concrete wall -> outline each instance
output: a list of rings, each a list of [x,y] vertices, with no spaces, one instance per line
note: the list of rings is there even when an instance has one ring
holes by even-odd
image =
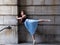
[[[13,28],[9,30],[10,29],[4,29],[4,31],[1,31],[0,34],[0,44],[11,44],[18,43],[18,37],[17,33],[18,35],[17,30],[17,18],[16,20],[17,12],[17,0],[0,0],[0,30],[4,28],[5,27],[9,26],[9,25]]]
[[[16,17],[18,14],[17,8],[18,10],[19,8],[19,11],[23,9],[24,10],[25,10],[27,14],[25,14],[29,17],[27,18],[38,19],[42,18],[45,19],[51,19],[51,22],[45,22],[39,23],[39,25],[35,34],[35,38],[37,43],[46,42],[57,42],[55,41],[60,42],[60,0],[25,0],[21,1],[23,0],[18,0],[18,9],[17,6],[17,0],[0,0],[0,30],[4,28],[5,27],[9,26],[9,25],[13,28],[11,29],[4,29],[4,31],[0,32],[0,44],[14,44],[24,42],[32,42],[32,40],[31,36],[23,24],[20,24],[18,27],[18,31],[17,28],[17,21]]]
[[[19,7],[19,10],[22,10],[22,9],[25,10],[27,13],[28,18],[33,18],[33,19],[40,19],[40,18],[43,18],[43,19],[51,19],[51,22],[42,22],[42,23],[39,23],[39,25],[36,32],[35,35],[37,41],[38,40],[37,42],[46,42],[47,41],[47,42],[56,42],[57,41],[60,42],[60,0],[23,0],[24,1],[20,0],[18,1],[18,7]],[[20,34],[19,34],[19,43],[26,41],[25,42],[31,42],[32,40],[31,36],[29,35],[29,32],[25,30],[28,30],[22,25],[19,26],[19,32]],[[21,35],[23,35],[22,37]],[[21,39],[23,39],[22,41]],[[45,35],[45,34],[47,34]],[[21,28],[22,27],[22,28]],[[42,34],[43,34],[43,35]],[[47,35],[47,36],[46,36]],[[21,38],[21,39],[20,38]]]

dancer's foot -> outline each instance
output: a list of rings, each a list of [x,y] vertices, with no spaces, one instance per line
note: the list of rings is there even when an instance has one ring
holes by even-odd
[[[33,40],[33,45],[35,45],[35,40]]]

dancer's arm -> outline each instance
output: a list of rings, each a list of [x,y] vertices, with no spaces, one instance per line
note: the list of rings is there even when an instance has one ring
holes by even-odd
[[[26,15],[21,16],[23,17],[15,17],[18,19],[22,19],[26,18]]]
[[[17,19],[22,19],[22,17],[17,17]]]

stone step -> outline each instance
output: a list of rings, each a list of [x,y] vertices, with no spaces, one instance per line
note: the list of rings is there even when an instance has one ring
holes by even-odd
[[[33,45],[33,44],[27,43],[24,43],[20,44],[4,44],[7,45]],[[34,44],[36,45],[60,45],[60,44]]]

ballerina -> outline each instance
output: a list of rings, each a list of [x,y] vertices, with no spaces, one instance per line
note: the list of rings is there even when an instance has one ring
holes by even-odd
[[[34,35],[38,25],[38,22],[47,22],[52,20],[48,19],[37,19],[39,20],[33,19],[27,19],[26,15],[25,15],[23,10],[22,10],[20,15],[22,16],[16,18],[19,19],[19,20],[22,24],[23,22],[25,26],[29,32],[32,37],[33,41],[33,45],[35,44],[35,39]]]

